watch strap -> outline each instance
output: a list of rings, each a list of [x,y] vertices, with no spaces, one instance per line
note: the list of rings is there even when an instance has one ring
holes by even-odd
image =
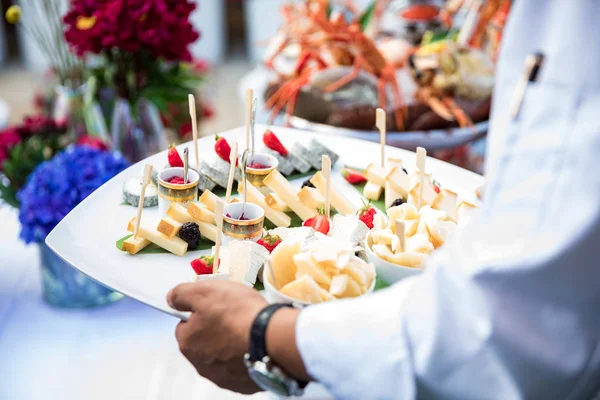
[[[267,355],[266,346],[266,332],[268,324],[274,313],[280,309],[286,307],[294,307],[289,304],[282,304],[278,303],[276,304],[272,304],[267,306],[260,311],[256,317],[251,327],[250,336],[249,356],[251,361],[260,361]]]

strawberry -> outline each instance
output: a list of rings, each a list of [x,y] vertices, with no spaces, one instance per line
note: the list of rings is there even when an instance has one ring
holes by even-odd
[[[348,168],[344,168],[342,171],[342,175],[346,180],[348,182],[353,185],[362,183],[367,181],[367,180],[366,176],[362,173],[352,169]]]
[[[263,135],[263,143],[270,149],[276,151],[284,157],[288,156],[288,151],[283,145],[274,133],[268,128]]]
[[[264,247],[271,253],[281,242],[282,241],[280,237],[276,235],[268,235],[258,240],[257,243],[258,244]]]
[[[371,207],[369,202],[368,204],[365,204],[363,208],[361,208],[358,212],[359,220],[363,222],[369,229],[373,229],[374,225],[374,223],[373,223],[376,212],[375,208]]]
[[[226,139],[217,135],[215,137],[216,142],[215,143],[215,150],[218,156],[229,163],[230,162],[230,158],[231,148]]]
[[[434,190],[438,195],[440,193],[441,189],[440,190],[440,185],[437,181],[433,180],[433,184]]]
[[[320,232],[327,235],[330,229],[330,222],[324,214],[324,211],[321,207],[318,214],[314,217],[307,219],[302,225],[305,226],[312,227],[315,231]]]
[[[168,162],[171,167],[184,167],[184,165],[183,161],[178,152],[175,146],[170,146],[169,148],[167,158],[168,156]]]
[[[191,267],[192,267],[197,275],[203,275],[212,274],[213,272],[214,257],[210,256],[202,256],[201,258],[195,259],[190,262]]]

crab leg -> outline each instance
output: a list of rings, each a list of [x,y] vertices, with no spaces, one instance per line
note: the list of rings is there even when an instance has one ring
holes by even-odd
[[[395,71],[394,67],[385,66],[382,79],[386,81],[391,84],[393,96],[394,96],[394,102],[393,106],[396,125],[397,130],[404,131],[404,125],[407,109],[403,98],[402,93],[396,78]],[[385,90],[385,86],[384,84],[383,96],[386,96]]]
[[[274,70],[274,66],[273,64],[274,60],[278,55],[282,53],[285,48],[290,44],[290,40],[287,36],[277,48],[273,54],[269,57],[265,64],[266,64],[267,68]]]
[[[337,90],[349,83],[357,77],[364,62],[364,60],[361,56],[357,56],[355,60],[352,71],[347,75],[341,78],[337,81],[332,83],[325,88],[325,92],[332,92]]]
[[[448,108],[459,124],[460,127],[464,127],[473,126],[473,122],[469,116],[449,97],[444,97],[442,100],[443,102]]]

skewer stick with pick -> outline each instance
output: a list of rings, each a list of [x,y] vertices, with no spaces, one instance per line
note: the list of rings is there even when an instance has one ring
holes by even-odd
[[[386,111],[380,108],[377,108],[376,113],[376,125],[379,130],[380,134],[381,156],[381,166],[385,168],[385,156],[386,134]]]
[[[134,239],[137,239],[139,229],[140,225],[143,208],[145,196],[145,192],[148,185],[151,181],[152,177],[152,171],[153,167],[149,164],[145,164],[143,179],[142,185],[139,202],[134,232]]]
[[[400,246],[398,250],[400,252],[404,252],[405,250],[405,222],[401,220],[397,219],[395,222],[395,232],[400,241]]]
[[[233,182],[234,178],[237,158],[238,148],[238,144],[236,140],[232,146],[230,154],[230,167],[227,187],[225,201],[226,204],[229,204],[232,191]]]
[[[245,149],[250,149],[250,132],[252,120],[252,108],[253,94],[253,90],[249,88],[246,92],[246,109],[245,144]]]
[[[324,177],[326,182],[325,199],[325,214],[328,219],[330,218],[331,198],[331,159],[326,155],[322,155],[322,173]]]
[[[418,205],[419,211],[423,204],[423,192],[424,188],[425,170],[425,166],[427,151],[422,147],[417,147],[416,154],[416,164],[419,169],[419,188],[418,201]]]
[[[216,201],[215,210],[215,216],[217,231],[216,239],[213,254],[213,274],[216,274],[218,272],[221,241],[222,234],[223,216],[224,205],[222,200],[220,199]]]
[[[195,98],[193,94],[188,94],[189,106],[189,110],[191,119],[193,136],[193,140],[195,155],[196,164],[195,165],[196,169],[199,173],[199,158],[198,139],[197,116],[196,111],[196,107]]]

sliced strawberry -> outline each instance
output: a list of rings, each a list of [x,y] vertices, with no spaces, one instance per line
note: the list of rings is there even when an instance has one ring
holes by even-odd
[[[288,151],[283,145],[274,133],[268,128],[263,135],[263,143],[270,149],[276,151],[284,157],[288,156]]]
[[[330,229],[330,222],[328,218],[323,214],[324,210],[319,208],[319,214],[314,217],[307,219],[302,225],[305,226],[312,227],[315,231],[320,232],[327,235]]]
[[[282,241],[280,237],[276,235],[268,235],[258,240],[257,243],[258,244],[264,247],[271,253],[281,242]]]
[[[226,139],[217,135],[215,137],[216,142],[215,143],[215,150],[218,156],[222,159],[228,162],[230,162],[230,158],[231,148]]]
[[[170,146],[167,157],[168,157],[168,162],[171,167],[184,167],[184,163],[175,146]]]
[[[360,172],[357,171],[353,169],[348,168],[344,168],[342,171],[342,175],[349,183],[354,185],[366,182],[367,180],[366,176]]]

